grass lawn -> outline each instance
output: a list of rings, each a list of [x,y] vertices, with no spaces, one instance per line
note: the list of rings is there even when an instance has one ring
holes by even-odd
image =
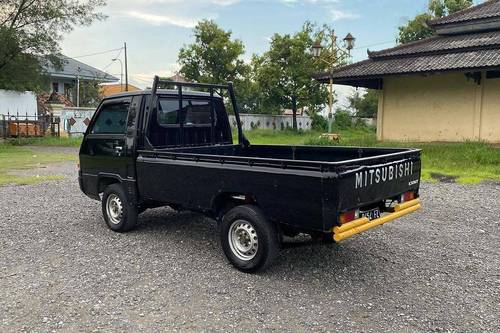
[[[8,184],[30,184],[48,180],[52,180],[61,179],[61,176],[41,176],[35,175],[26,176],[14,175],[10,172],[17,170],[27,170],[35,168],[38,166],[62,161],[75,160],[74,156],[68,154],[48,153],[36,153],[28,148],[25,147],[13,146],[9,144],[0,144],[0,186]]]
[[[312,131],[301,133],[289,131],[280,132],[268,130],[257,130],[244,132],[252,144],[279,144],[302,145],[334,145],[376,147],[406,147],[419,148],[423,150],[422,157],[422,179],[429,181],[435,181],[445,178],[452,179],[460,183],[476,183],[486,180],[500,181],[500,149],[483,142],[437,143],[391,142],[377,142],[374,130],[369,128],[361,128],[357,129],[334,129],[334,132],[341,134],[341,142],[337,144],[329,140],[319,139],[320,133]]]
[[[73,147],[79,147],[82,141],[82,137],[56,137],[46,136],[48,137],[29,138],[9,139],[4,142],[4,145],[21,146],[29,145],[46,146],[50,146]]]
[[[483,142],[439,143],[389,142],[377,142],[374,129],[368,128],[358,128],[354,129],[334,129],[333,131],[341,135],[341,140],[339,144],[326,140],[319,139],[320,132],[311,131],[303,132],[262,130],[244,131],[247,138],[254,144],[314,145],[339,145],[373,147],[410,147],[423,149],[422,160],[423,165],[422,178],[428,181],[436,181],[444,178],[453,179],[460,183],[476,183],[486,180],[500,181],[500,149]],[[0,145],[0,184],[13,183],[23,184],[48,179],[43,177],[19,177],[7,175],[7,170],[32,168],[38,164],[44,164],[74,159],[74,157],[64,154],[35,154],[28,149],[29,145],[78,147],[82,141],[80,137],[70,138],[44,137],[46,138],[24,138],[20,140],[15,139],[9,140]]]

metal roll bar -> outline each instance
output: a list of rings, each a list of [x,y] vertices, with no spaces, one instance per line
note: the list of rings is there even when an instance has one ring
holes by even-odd
[[[225,84],[192,83],[173,81],[155,76],[152,87],[152,95],[149,107],[150,113],[157,107],[158,99],[158,90],[161,85],[166,87],[171,86],[177,86],[179,98],[179,106],[182,110],[182,105],[183,87],[208,89],[212,99],[215,89],[227,90],[232,106],[237,124],[238,136],[238,143],[245,147],[249,147],[250,143],[243,133],[242,126],[239,115],[239,111],[234,92],[233,83],[229,82]],[[214,118],[212,114],[212,119]]]

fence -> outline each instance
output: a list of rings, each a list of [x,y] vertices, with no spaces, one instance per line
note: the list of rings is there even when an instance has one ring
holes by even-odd
[[[60,123],[61,123],[63,135],[74,136],[78,136],[84,134],[89,124],[92,117],[95,112],[95,108],[80,108],[66,107],[61,110]]]
[[[279,115],[257,114],[240,114],[241,123],[244,130],[262,129],[283,130],[293,127],[293,119],[291,115]],[[297,116],[297,128],[304,130],[311,130],[312,121],[309,116]],[[229,115],[230,122],[232,127],[236,127],[236,121],[234,115]]]
[[[28,115],[27,113],[23,115],[18,113],[14,114],[7,113],[0,115],[0,137],[5,139],[14,137],[18,138],[25,137],[39,137],[47,135],[55,136],[59,136],[60,132],[60,119],[51,115],[44,116]]]

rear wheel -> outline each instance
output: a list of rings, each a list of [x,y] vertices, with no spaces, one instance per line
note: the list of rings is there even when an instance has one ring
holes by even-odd
[[[223,249],[226,256],[233,266],[244,272],[253,272],[264,269],[270,265],[277,256],[279,252],[279,237],[276,226],[267,221],[258,207],[251,205],[242,205],[234,208],[229,211],[223,216],[220,228],[220,236]]]
[[[110,229],[117,232],[125,232],[130,230],[136,225],[138,212],[136,206],[130,204],[124,190],[120,184],[111,184],[105,190],[102,199],[102,209],[104,220]]]

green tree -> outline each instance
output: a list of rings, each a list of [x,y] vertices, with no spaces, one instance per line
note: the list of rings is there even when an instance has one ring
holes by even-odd
[[[397,40],[399,43],[403,44],[429,37],[434,34],[434,30],[428,26],[427,22],[433,19],[440,18],[454,13],[467,8],[473,5],[473,0],[430,0],[428,6],[428,11],[418,15],[404,25],[398,28],[399,32]]]
[[[254,95],[257,91],[255,86],[248,79],[250,72],[250,66],[243,61],[242,57],[245,51],[242,41],[238,39],[232,39],[232,32],[223,30],[213,20],[204,20],[199,22],[193,30],[195,39],[194,43],[185,46],[180,49],[178,56],[178,61],[181,66],[180,72],[187,80],[197,82],[214,83],[218,84],[230,81],[234,82],[236,95],[238,99],[242,112],[247,112],[253,107],[252,105],[255,101]]]
[[[355,110],[355,116],[363,118],[372,118],[376,117],[378,108],[378,90],[369,89],[365,94],[360,94],[359,92],[355,92],[351,97],[347,97],[351,108]]]
[[[181,48],[178,57],[178,61],[181,66],[180,72],[186,79],[199,82],[216,83],[222,83],[228,81],[233,81],[242,77],[248,72],[249,68],[240,57],[244,54],[244,46],[241,40],[231,40],[232,32],[221,29],[214,21],[208,20],[203,20],[198,23],[193,31],[195,39],[194,43]]]
[[[62,34],[72,30],[75,25],[90,25],[93,21],[103,19],[103,15],[95,10],[105,5],[105,0],[85,0],[81,1],[67,0],[1,0],[0,5],[0,87],[19,90],[33,90],[39,84],[42,71],[42,65],[48,61],[60,65],[57,55],[59,51]]]
[[[31,54],[19,52],[19,47],[18,38],[8,29],[0,26],[0,59],[4,59],[10,56],[11,53],[16,53],[12,60],[7,62],[0,70],[0,89],[15,90],[15,91],[36,90],[42,83],[42,70],[39,62],[39,58]]]
[[[97,107],[103,97],[101,96],[99,82],[95,80],[89,80],[91,81],[84,80],[86,81],[80,81],[79,95],[80,106],[85,107]]]
[[[296,115],[299,107],[307,107],[313,112],[327,101],[327,92],[325,87],[312,78],[314,74],[325,70],[325,65],[317,61],[312,55],[310,50],[317,36],[314,32],[314,26],[307,22],[301,30],[293,35],[287,34],[275,34],[271,39],[269,50],[260,57],[253,57],[256,70],[256,81],[264,95],[267,106],[293,109],[293,128],[297,129]]]

